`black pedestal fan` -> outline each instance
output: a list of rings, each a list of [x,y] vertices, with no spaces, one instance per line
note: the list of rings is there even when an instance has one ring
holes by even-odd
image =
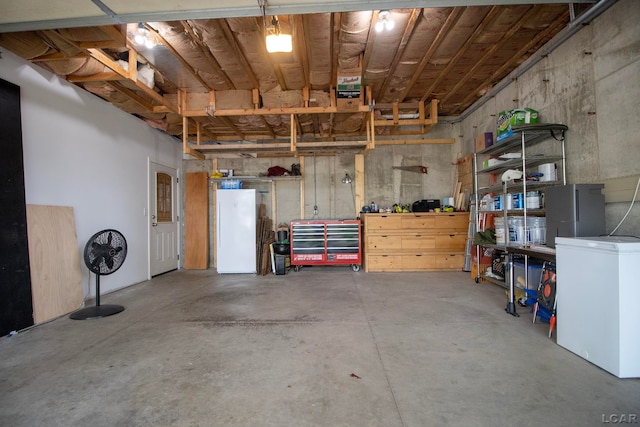
[[[127,253],[127,245],[125,237],[118,230],[106,229],[95,234],[90,238],[85,247],[84,252],[84,260],[89,270],[95,274],[96,278],[96,301],[95,306],[81,309],[70,314],[70,319],[83,320],[92,319],[110,316],[123,311],[125,307],[118,305],[100,305],[100,276],[112,274],[120,268],[124,261]]]

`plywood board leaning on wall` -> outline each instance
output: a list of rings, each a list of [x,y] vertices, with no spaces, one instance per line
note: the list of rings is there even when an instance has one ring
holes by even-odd
[[[184,269],[207,269],[209,256],[208,205],[209,177],[207,172],[186,173],[185,192],[186,205],[185,210],[185,252]]]
[[[61,206],[27,205],[27,224],[33,303],[34,323],[38,324],[69,313],[81,307],[83,300],[80,254],[76,231],[73,208]]]
[[[473,154],[471,154],[457,160],[456,164],[457,166],[457,179],[460,184],[460,188],[459,191],[462,199],[460,204],[461,208],[465,210],[468,209],[469,196],[474,193]]]

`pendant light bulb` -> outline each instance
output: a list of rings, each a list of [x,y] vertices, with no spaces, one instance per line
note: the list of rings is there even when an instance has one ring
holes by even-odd
[[[392,30],[395,26],[395,22],[389,19],[389,11],[385,10],[379,12],[377,23],[375,25],[375,32],[381,32],[386,29],[388,31]]]
[[[394,21],[390,20],[385,20],[385,26],[386,30],[391,31],[395,26],[395,25]]]

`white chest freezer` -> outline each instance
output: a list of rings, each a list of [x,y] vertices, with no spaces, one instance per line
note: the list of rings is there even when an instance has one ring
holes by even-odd
[[[557,343],[567,349],[620,378],[640,377],[640,300],[640,239],[631,237],[603,237],[556,238],[557,296]]]

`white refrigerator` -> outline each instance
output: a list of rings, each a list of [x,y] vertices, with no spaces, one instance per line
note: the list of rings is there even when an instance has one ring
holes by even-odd
[[[217,273],[256,273],[256,222],[257,210],[255,189],[225,189],[216,191],[216,217]]]
[[[557,300],[557,343],[567,349],[620,378],[640,377],[640,311],[637,306],[640,299],[640,280],[637,275],[640,264],[640,239],[632,237],[613,237],[556,238]]]

